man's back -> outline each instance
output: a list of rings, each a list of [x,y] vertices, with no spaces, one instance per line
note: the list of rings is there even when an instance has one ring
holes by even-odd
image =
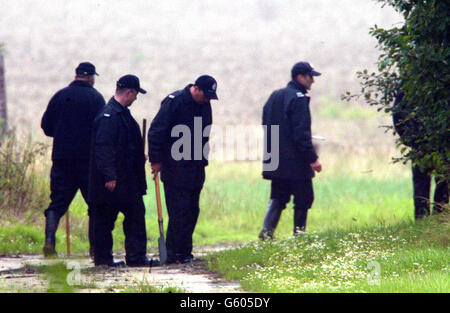
[[[262,124],[267,127],[265,142],[269,153],[272,149],[271,144],[273,140],[277,140],[279,145],[279,166],[275,171],[263,171],[263,177],[269,179],[275,178],[294,179],[309,178],[315,176],[309,165],[317,158],[317,156],[311,144],[311,121],[309,107],[309,97],[305,96],[306,90],[292,81],[284,88],[274,91],[265,104],[263,110]],[[272,126],[279,126],[279,132],[275,134],[279,138],[272,138]],[[265,160],[264,163],[270,163],[271,160]]]
[[[50,101],[46,111],[43,116],[41,126],[46,135],[54,138],[53,145],[52,160],[64,159],[68,159],[89,160],[92,124],[96,115],[105,104],[104,98],[87,82],[76,80],[67,87],[57,92]]]

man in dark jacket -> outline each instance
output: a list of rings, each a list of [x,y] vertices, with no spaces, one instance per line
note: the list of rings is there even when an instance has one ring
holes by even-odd
[[[421,124],[410,116],[410,112],[404,108],[405,101],[403,101],[404,93],[400,91],[396,96],[393,107],[393,123],[396,131],[399,135],[404,145],[411,147],[413,149],[417,148],[416,140],[420,139],[421,129]],[[431,180],[431,175],[432,169],[421,170],[419,166],[413,164],[412,167],[413,191],[415,214],[415,219],[421,219],[430,215],[430,202]],[[442,204],[448,204],[449,200],[448,187],[448,183],[435,177],[435,181],[436,185],[434,195],[434,199],[433,214],[442,213]]]
[[[274,91],[269,98],[263,109],[263,119],[262,123],[265,130],[265,154],[263,162],[263,178],[271,181],[271,199],[266,214],[262,230],[258,236],[262,240],[272,237],[281,215],[282,211],[290,200],[292,194],[294,198],[294,235],[305,230],[308,210],[312,205],[314,198],[312,180],[315,171],[320,172],[322,167],[312,143],[311,130],[311,121],[309,105],[310,99],[306,94],[314,81],[313,77],[321,75],[306,62],[299,62],[292,67],[291,74],[292,79],[285,88]]]
[[[46,218],[45,237],[45,244],[43,250],[45,256],[55,255],[55,235],[60,219],[66,212],[78,189],[80,189],[83,197],[87,203],[88,189],[88,179],[91,133],[93,120],[98,112],[106,104],[103,97],[94,87],[96,73],[95,66],[88,62],[82,62],[76,69],[75,80],[67,87],[57,92],[51,99],[42,119],[41,126],[47,136],[53,137],[51,180],[51,202],[45,213]],[[89,238],[92,249],[92,219],[89,218]],[[89,208],[87,213],[91,218],[91,212]]]
[[[218,99],[216,93],[217,82],[211,76],[203,75],[198,78],[194,84],[189,84],[183,89],[172,93],[163,100],[159,111],[153,120],[148,133],[149,158],[154,176],[161,170],[161,178],[164,183],[165,196],[169,219],[166,243],[169,263],[179,262],[184,263],[191,262],[193,258],[192,251],[192,237],[200,210],[199,205],[200,194],[205,180],[205,168],[208,164],[208,144],[210,127],[212,123],[212,113],[210,103],[210,99]]]
[[[124,265],[124,262],[114,262],[112,253],[113,243],[112,231],[119,212],[123,213],[124,217],[123,228],[125,236],[125,242],[126,262],[128,266],[151,266],[151,261],[146,258],[146,247],[147,241],[145,221],[145,208],[142,197],[146,194],[145,163],[145,157],[142,137],[139,125],[132,116],[128,108],[136,99],[138,93],[147,93],[140,86],[139,79],[133,75],[125,75],[118,80],[115,94],[96,118],[94,122],[89,189],[89,200],[94,217],[94,262],[96,266],[105,265],[114,267]]]

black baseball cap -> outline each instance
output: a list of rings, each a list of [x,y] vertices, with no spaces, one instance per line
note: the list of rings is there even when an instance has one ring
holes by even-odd
[[[89,76],[94,75],[99,75],[96,71],[95,67],[92,63],[88,62],[83,62],[79,64],[75,71],[77,75]]]
[[[195,86],[199,87],[204,93],[206,98],[218,100],[217,93],[216,95],[217,84],[216,80],[212,77],[208,75],[203,75],[199,77],[198,77],[196,81],[195,82]]]
[[[123,76],[117,81],[116,86],[121,88],[125,88],[134,89],[143,94],[147,93],[146,92],[146,90],[142,89],[140,86],[139,78],[138,77],[134,75],[129,74],[124,76]]]
[[[294,80],[297,76],[297,75],[301,74],[305,75],[306,74],[313,76],[320,76],[321,74],[313,69],[313,67],[307,62],[298,62],[292,67],[291,74],[291,75]]]

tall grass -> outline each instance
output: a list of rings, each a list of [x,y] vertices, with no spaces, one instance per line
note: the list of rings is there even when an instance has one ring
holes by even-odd
[[[0,217],[4,221],[17,221],[34,220],[39,210],[44,204],[48,196],[49,192],[45,185],[41,182],[46,179],[39,170],[39,163],[42,162],[47,150],[47,146],[39,142],[32,141],[31,137],[24,139],[18,139],[14,131],[11,131],[0,139]]]

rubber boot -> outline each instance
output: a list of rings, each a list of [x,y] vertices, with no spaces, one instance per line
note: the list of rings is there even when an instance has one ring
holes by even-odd
[[[279,221],[283,208],[279,200],[275,199],[272,199],[269,204],[264,221],[263,227],[258,237],[262,240],[269,239],[273,239],[273,235]]]
[[[58,255],[55,249],[56,238],[55,235],[57,230],[60,218],[58,214],[57,213],[52,211],[48,211],[46,214],[45,238],[45,244],[43,248],[43,253],[45,257],[49,257]]]
[[[305,232],[307,219],[308,209],[294,209],[294,227],[293,236],[295,237]]]

